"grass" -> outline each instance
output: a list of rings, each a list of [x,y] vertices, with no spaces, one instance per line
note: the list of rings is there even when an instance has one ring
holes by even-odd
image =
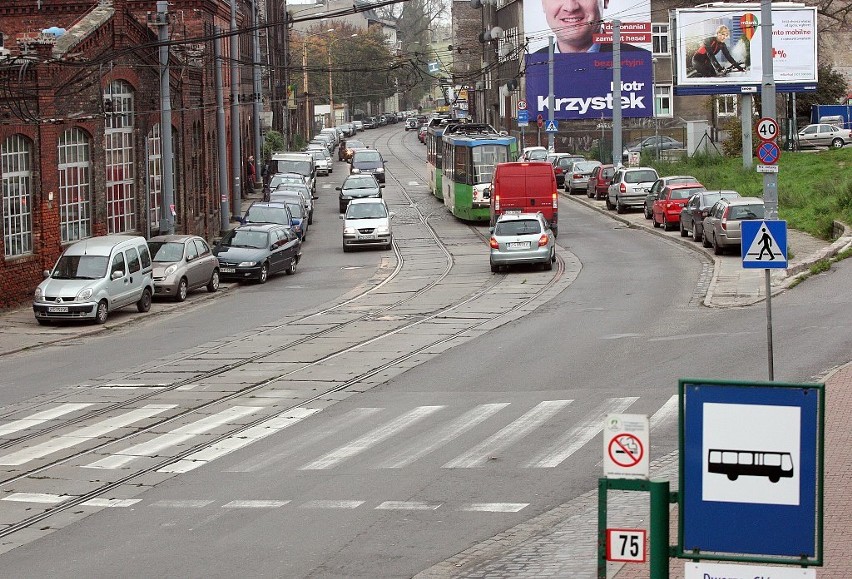
[[[834,219],[852,225],[852,147],[843,149],[800,152],[783,152],[779,163],[778,184],[779,218],[787,221],[790,228],[801,230],[821,239],[830,240]],[[698,155],[676,162],[648,162],[662,175],[688,174],[694,176],[709,189],[727,189],[734,190],[745,196],[763,197],[763,175],[756,172],[755,168],[744,169],[742,157],[735,158],[703,155]]]

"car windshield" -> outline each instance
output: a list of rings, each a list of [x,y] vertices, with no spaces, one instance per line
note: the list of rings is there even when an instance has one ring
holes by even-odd
[[[534,150],[528,152],[527,157],[530,161],[541,160],[546,160],[548,154],[547,150]]]
[[[593,161],[586,161],[580,162],[574,164],[573,170],[577,172],[590,172],[600,163]]]
[[[383,203],[356,203],[350,202],[347,209],[345,216],[346,219],[374,219],[387,217],[387,211]]]
[[[628,183],[654,182],[658,177],[654,171],[648,170],[640,170],[638,171],[629,171],[625,173],[624,181]]]
[[[304,183],[288,182],[279,184],[271,193],[273,195],[277,192],[281,191],[296,192],[300,192],[306,195],[308,190],[306,185]]]
[[[381,162],[381,155],[376,151],[358,151],[355,156],[355,162]]]
[[[703,190],[703,187],[694,187],[692,188],[683,188],[673,189],[670,195],[670,199],[675,200],[683,200],[688,199],[694,194]]]
[[[361,177],[351,177],[347,178],[343,185],[343,189],[347,190],[352,189],[373,189],[377,187],[377,184],[374,178],[370,176],[365,176]]]
[[[107,270],[108,260],[108,256],[82,255],[63,255],[59,259],[51,275],[52,279],[99,279],[104,277]]]
[[[296,191],[280,190],[272,193],[271,192],[269,201],[275,203],[285,203],[290,202],[305,203],[304,198]]]
[[[304,184],[304,178],[300,175],[274,175],[270,181],[270,188],[274,189],[283,183],[295,183]]]
[[[764,212],[765,208],[763,204],[752,204],[750,205],[734,205],[729,208],[728,217],[729,220],[739,220],[760,219],[764,219]]]
[[[184,249],[184,244],[177,242],[161,242],[151,241],[148,244],[153,261],[163,263],[180,261],[183,257]]]
[[[235,229],[228,233],[222,241],[220,245],[231,247],[253,248],[260,249],[266,247],[267,239],[267,233],[263,231],[259,231]]]
[[[363,142],[356,140],[349,140],[351,141],[347,141],[347,148],[352,149],[361,149],[366,148],[366,147]]]
[[[495,227],[494,234],[497,236],[511,236],[541,233],[541,227],[540,222],[536,219],[520,219],[514,220],[498,222]]]
[[[274,223],[278,224],[289,225],[289,220],[283,207],[250,207],[245,216],[246,223]]]
[[[305,161],[297,160],[276,160],[276,172],[283,173],[297,173],[303,175],[307,175],[311,173],[311,162],[306,160]]]
[[[311,151],[314,158],[314,159],[318,160],[325,161],[326,157],[323,153],[322,151],[316,150],[315,151]]]

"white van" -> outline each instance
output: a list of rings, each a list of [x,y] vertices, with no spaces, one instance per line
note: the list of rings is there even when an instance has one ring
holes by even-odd
[[[154,290],[152,275],[152,262],[145,238],[139,236],[121,235],[109,235],[81,240],[68,247],[59,258],[52,271],[44,271],[45,280],[36,288],[33,304],[34,317],[41,324],[61,320],[90,320],[103,325],[111,311],[135,303],[139,312],[149,311]]]

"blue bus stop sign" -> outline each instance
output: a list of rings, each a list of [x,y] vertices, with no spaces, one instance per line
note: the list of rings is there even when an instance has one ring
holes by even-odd
[[[525,109],[519,109],[517,112],[517,122],[520,123],[528,123],[529,121],[529,111]]]
[[[821,512],[823,487],[822,443],[824,428],[824,384],[791,384],[775,382],[739,382],[712,380],[680,379],[680,524],[678,546],[678,557],[714,559],[748,553],[751,561],[818,565],[822,563],[822,521]]]

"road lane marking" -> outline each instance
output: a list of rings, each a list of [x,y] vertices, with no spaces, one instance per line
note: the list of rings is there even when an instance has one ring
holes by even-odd
[[[103,436],[118,429],[128,426],[140,420],[152,417],[177,406],[173,404],[152,404],[100,422],[90,426],[80,428],[72,432],[22,450],[0,457],[0,465],[21,465],[35,459],[44,457],[57,451],[69,448]]]
[[[203,508],[213,503],[213,500],[161,500],[153,503],[149,506],[160,508]]]
[[[55,408],[38,412],[22,419],[16,420],[4,425],[0,426],[0,436],[4,436],[30,428],[59,417],[82,409],[93,405],[89,403],[70,403],[61,405]]]
[[[483,465],[493,456],[521,439],[553,416],[564,407],[570,404],[573,400],[556,400],[554,401],[542,401],[526,413],[490,437],[458,457],[445,464],[442,468],[473,468]]]
[[[421,406],[410,411],[343,446],[330,452],[316,460],[300,468],[300,470],[316,470],[332,468],[347,459],[357,455],[378,444],[444,407],[445,406]]]
[[[639,397],[625,397],[627,398],[607,399],[599,405],[580,423],[566,432],[545,450],[523,466],[530,468],[551,468],[556,467],[596,436],[603,428],[604,417],[608,413],[621,413],[636,401]]]
[[[669,399],[651,418],[649,422],[650,429],[654,429],[669,421],[673,418],[678,416],[679,410],[679,395],[672,395]]]
[[[180,444],[194,437],[208,432],[220,426],[237,420],[262,409],[262,407],[235,406],[186,425],[142,443],[135,445],[104,458],[84,466],[84,468],[107,469],[119,469],[139,457],[153,457],[159,455],[162,451]]]
[[[288,500],[235,500],[223,505],[223,508],[278,508],[291,502]]]
[[[377,468],[403,468],[467,432],[500,410],[506,407],[510,403],[496,403],[492,404],[483,404],[478,406],[447,424],[437,432],[423,437],[416,441],[408,448],[399,452],[379,465]]]
[[[120,508],[129,507],[140,502],[143,499],[113,499],[95,498],[84,502],[81,506],[103,507],[110,508]]]
[[[468,512],[489,512],[512,513],[518,512],[530,505],[527,503],[472,503],[470,504],[461,506],[458,510]]]
[[[298,508],[313,509],[355,509],[365,503],[365,501],[355,500],[312,500],[303,504]]]
[[[60,495],[44,493],[15,493],[1,499],[0,500],[6,501],[51,504],[60,504],[74,497],[70,495]]]
[[[376,507],[377,510],[436,510],[442,505],[439,503],[432,503],[434,504],[418,501],[385,501]]]

